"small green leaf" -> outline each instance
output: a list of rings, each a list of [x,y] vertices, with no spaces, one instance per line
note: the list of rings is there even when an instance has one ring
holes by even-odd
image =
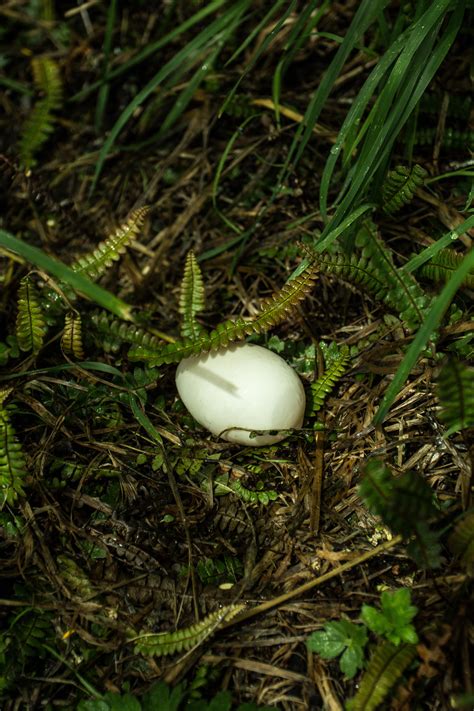
[[[110,692],[104,695],[104,700],[108,703],[109,711],[142,711],[142,706],[138,699],[129,693],[122,695]]]
[[[93,700],[86,700],[80,701],[77,707],[76,706],[76,711],[110,711],[110,707],[108,703],[102,700],[97,699]]]
[[[397,646],[403,642],[414,644],[418,643],[418,637],[411,621],[416,615],[419,610],[411,604],[411,593],[409,589],[401,589],[393,592],[384,591],[381,596],[381,612],[372,606],[362,605],[361,617],[369,629],[376,634],[384,637]]]
[[[185,695],[185,688],[184,684],[179,684],[172,689],[163,681],[159,681],[150,688],[144,695],[142,699],[142,711],[156,711],[158,708],[161,711],[177,711],[183,700]]]
[[[364,653],[363,651],[368,638],[366,628],[346,620],[327,622],[323,630],[313,633],[307,641],[308,649],[318,653],[325,659],[332,659],[343,653],[340,662],[340,668],[347,678],[352,678],[363,663]]]
[[[340,662],[340,668],[346,678],[350,679],[354,677],[357,672],[357,670],[363,667],[364,659],[364,651],[363,646],[351,646],[346,648],[341,657]]]

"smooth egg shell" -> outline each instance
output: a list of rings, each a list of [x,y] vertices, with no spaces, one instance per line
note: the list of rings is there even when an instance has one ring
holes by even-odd
[[[250,438],[250,432],[257,430],[284,430],[301,427],[305,409],[305,395],[303,386],[297,374],[281,357],[265,348],[250,344],[238,344],[216,351],[184,359],[177,368],[176,381],[178,392],[184,404],[196,421],[213,433],[228,441],[249,446],[259,446],[271,444],[283,440],[288,433],[264,434]]]

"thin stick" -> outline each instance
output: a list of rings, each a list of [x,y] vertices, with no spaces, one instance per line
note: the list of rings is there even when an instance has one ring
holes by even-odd
[[[357,566],[389,550],[399,544],[402,540],[402,536],[396,536],[391,540],[384,543],[371,550],[367,551],[354,560],[350,561],[341,565],[329,572],[290,591],[279,596],[266,601],[257,606],[245,611],[241,614],[222,626],[224,628],[237,624],[245,620],[253,617],[267,610],[280,605],[299,596]]]

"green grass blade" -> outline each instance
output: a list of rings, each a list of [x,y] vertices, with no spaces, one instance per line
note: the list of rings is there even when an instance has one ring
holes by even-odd
[[[50,257],[40,249],[26,243],[0,228],[0,246],[20,256],[60,281],[67,283],[75,290],[83,294],[96,303],[123,319],[132,320],[131,311],[132,307],[123,301],[79,274],[59,261]]]
[[[233,22],[235,26],[249,4],[250,0],[239,0],[227,13],[215,20],[169,60],[133,99],[122,112],[112,128],[99,153],[94,175],[90,189],[90,194],[93,193],[105,162],[119,134],[131,118],[139,106],[162,84],[164,80],[174,73],[174,84],[183,75],[185,71],[200,60],[209,42],[213,43],[220,34]]]
[[[411,272],[415,271],[432,258],[442,249],[447,247],[469,230],[474,227],[474,216],[471,216],[455,228],[444,235],[434,243],[412,258],[404,267],[404,271]]]
[[[117,0],[110,0],[109,8],[107,14],[104,42],[103,77],[105,77],[108,71],[109,62],[112,45],[113,32],[115,24],[117,7]],[[102,126],[103,120],[106,110],[110,87],[109,83],[106,80],[100,87],[97,99],[95,118],[95,128],[98,133]]]
[[[252,58],[227,96],[222,106],[219,111],[219,116],[221,116],[232,99],[242,81],[256,63],[261,55],[273,40],[280,30],[284,23],[295,7],[297,0],[291,0],[290,4],[273,29],[266,36],[264,40],[255,52]],[[268,22],[282,3],[281,0],[277,0],[277,2],[262,20],[254,29],[226,64],[227,65],[242,51]]]
[[[144,49],[137,53],[134,57],[108,73],[100,80],[91,84],[70,98],[70,101],[75,102],[81,101],[101,87],[104,81],[109,82],[127,72],[133,67],[141,63],[160,49],[175,40],[182,34],[195,25],[201,22],[210,14],[219,9],[230,1],[228,0],[214,0],[182,23],[176,28],[155,42],[148,44]]]
[[[380,425],[386,416],[398,393],[406,381],[420,354],[426,346],[432,335],[439,325],[457,291],[466,277],[474,266],[474,250],[471,250],[466,256],[434,301],[432,306],[424,322],[418,331],[392,381],[373,420],[374,425]]]
[[[235,232],[240,235],[242,232],[239,227],[227,218],[219,209],[217,203],[217,197],[219,184],[224,168],[225,163],[231,151],[236,140],[242,136],[244,130],[249,123],[261,115],[256,113],[248,117],[240,124],[227,143],[218,163],[212,186],[212,192],[211,196],[214,209],[224,222]]]
[[[336,227],[329,232],[326,236],[321,235],[314,245],[315,250],[318,252],[322,252],[328,248],[337,238],[347,230],[354,225],[354,223],[366,213],[375,209],[376,205],[373,203],[365,203],[356,209]]]
[[[279,108],[281,95],[281,85],[286,71],[296,55],[308,38],[321,18],[326,12],[329,6],[329,0],[325,0],[321,6],[316,10],[320,0],[311,0],[302,10],[292,28],[285,45],[282,56],[275,70],[272,81],[272,96],[275,107],[275,117],[277,125],[280,126],[280,112]]]
[[[376,18],[378,14],[388,4],[388,0],[362,0],[351,24],[337,52],[312,99],[305,113],[304,121],[299,125],[289,150],[288,156],[283,169],[283,173],[279,182],[283,182],[288,172],[289,166],[297,164],[302,155],[311,136],[322,109],[349,55],[363,34]]]
[[[324,167],[320,190],[320,207],[323,220],[327,220],[327,202],[330,184],[336,163],[344,147],[348,137],[358,125],[365,110],[378,85],[382,82],[390,67],[396,60],[406,41],[407,33],[403,33],[393,44],[377,64],[356,97],[350,110],[339,132],[337,140],[332,149]]]
[[[419,27],[414,27],[388,78],[382,91],[361,130],[366,132],[364,142],[356,162],[349,173],[346,183],[349,187],[338,207],[330,225],[327,225],[324,234],[339,223],[363,194],[375,173],[388,158],[395,140],[440,65],[460,28],[464,10],[463,3],[458,4],[449,22],[445,32],[435,47],[435,41],[443,18],[449,8],[450,0],[440,0],[431,6],[419,21]]]

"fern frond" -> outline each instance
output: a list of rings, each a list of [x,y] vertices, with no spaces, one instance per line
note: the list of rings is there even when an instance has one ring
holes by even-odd
[[[64,330],[61,339],[61,346],[64,352],[80,360],[84,360],[84,355],[82,337],[82,322],[80,314],[74,311],[71,311],[65,315],[65,321]]]
[[[246,488],[238,479],[229,483],[230,488],[244,501],[253,504],[257,504],[268,505],[271,501],[275,501],[278,497],[277,491],[270,489],[263,489],[263,482],[260,482],[261,488],[255,489]]]
[[[47,329],[40,302],[40,298],[34,286],[28,277],[24,277],[21,281],[20,287],[18,293],[18,309],[15,333],[19,346],[22,351],[32,351],[36,353],[40,350]]]
[[[427,175],[427,171],[416,163],[411,170],[405,166],[399,165],[393,170],[389,171],[385,179],[382,189],[383,210],[389,214],[395,213],[411,201],[417,188],[422,186]]]
[[[358,250],[349,255],[339,251],[321,254],[313,252],[313,257],[323,272],[333,274],[368,291],[374,298],[383,302],[390,308],[400,313],[400,318],[408,328],[415,329],[422,321],[426,310],[431,301],[411,274],[394,265],[390,251],[377,235],[375,226],[369,221],[365,221],[357,234],[355,243]]]
[[[441,563],[439,538],[440,534],[429,527],[428,521],[437,511],[432,490],[421,476],[415,472],[408,471],[399,476],[394,476],[388,466],[381,460],[372,457],[365,465],[364,476],[359,487],[359,493],[366,505],[373,514],[378,515],[393,533],[402,535],[404,539],[410,541],[408,547],[409,553],[421,567],[437,568]]]
[[[12,505],[18,497],[24,495],[23,486],[23,481],[27,474],[25,458],[23,452],[21,444],[17,439],[6,408],[4,402],[10,393],[12,388],[5,388],[0,390],[0,510],[6,503]]]
[[[377,646],[369,661],[368,666],[361,680],[357,694],[347,704],[348,711],[375,711],[386,697],[405,671],[415,658],[417,653],[415,645],[406,645],[395,646],[389,642],[383,642]]]
[[[375,298],[382,300],[386,290],[386,286],[383,280],[366,255],[355,252],[349,255],[336,251],[334,252],[328,252],[314,255],[322,272],[327,274],[334,275],[365,290]]]
[[[330,363],[326,362],[326,367],[325,371],[315,382],[311,384],[311,406],[310,413],[314,414],[321,409],[327,396],[334,387],[336,383],[346,370],[350,359],[349,347],[344,346],[339,350],[338,354]]]
[[[4,403],[13,390],[13,388],[11,387],[2,387],[4,388],[0,388],[0,407],[2,407]]]
[[[203,328],[196,322],[196,314],[204,310],[205,306],[205,299],[203,279],[201,271],[193,251],[191,251],[187,254],[183,278],[181,285],[179,304],[179,312],[182,316],[181,333],[183,338],[195,339],[203,332]]]
[[[473,100],[471,94],[465,95],[449,95],[449,104],[446,115],[466,120],[470,115]],[[419,109],[422,113],[434,115],[438,117],[443,103],[444,97],[443,92],[425,92],[422,97],[419,105]]]
[[[161,342],[159,338],[140,327],[117,319],[108,314],[104,311],[93,313],[90,318],[95,329],[100,337],[100,342],[105,351],[117,352],[124,343],[155,349],[159,347]]]
[[[203,558],[198,561],[196,565],[196,571],[201,581],[204,585],[212,585],[217,586],[230,581],[234,584],[243,574],[243,565],[239,558],[232,556],[228,554],[224,554],[223,558]]]
[[[463,150],[470,150],[474,145],[474,131],[469,129],[463,130],[448,127],[445,131],[442,137],[442,146],[446,148],[455,148]],[[426,128],[418,130],[414,138],[415,145],[430,145],[435,143],[437,132],[437,127],[432,128]],[[406,134],[399,136],[402,141],[406,142],[407,138]]]
[[[422,477],[415,472],[405,472],[399,476],[394,476],[391,470],[381,459],[371,458],[367,462],[364,468],[364,475],[359,488],[359,492],[371,512],[381,517],[385,523],[396,533],[408,537],[412,535],[418,523],[429,518],[436,513],[436,509],[432,490]]]
[[[240,318],[223,322],[208,334],[203,334],[194,340],[186,339],[169,344],[157,349],[139,346],[130,349],[128,356],[132,360],[144,360],[151,366],[156,366],[168,363],[178,362],[183,358],[228,346],[230,343],[244,339],[247,335],[264,333],[273,326],[279,323],[303,300],[313,287],[316,278],[317,266],[312,259],[303,271],[297,276],[287,282],[282,289],[263,301],[259,313],[251,321]]]
[[[54,129],[55,116],[53,112],[61,106],[62,100],[62,82],[58,65],[51,57],[37,57],[32,59],[32,69],[35,86],[43,94],[42,98],[37,101],[23,127],[19,148],[22,165],[27,169],[31,168],[35,163],[34,155],[47,139],[49,135]]]
[[[419,270],[422,276],[427,277],[433,281],[446,282],[450,279],[453,273],[458,267],[466,256],[449,249],[441,249],[428,263],[421,266]],[[474,271],[471,271],[463,281],[462,285],[470,288],[474,288]]]
[[[375,225],[367,220],[362,226],[356,237],[356,244],[369,259],[378,276],[383,282],[385,286],[382,298],[386,305],[398,312],[402,321],[411,329],[416,329],[423,320],[425,312],[432,302],[410,272],[406,272],[402,267],[397,268],[393,262],[391,252],[377,235]]]
[[[96,591],[90,580],[84,571],[74,560],[63,554],[57,556],[56,561],[61,575],[70,588],[75,592],[83,599],[92,598],[96,593]]]
[[[470,576],[474,576],[474,510],[470,509],[456,524],[455,527],[448,540],[449,546],[451,550],[460,560],[462,564],[466,567],[467,571]]]
[[[119,260],[129,244],[135,238],[143,224],[149,209],[147,205],[132,212],[122,225],[111,235],[104,241],[97,246],[92,252],[80,258],[72,265],[72,269],[94,280],[98,279],[115,261]]]
[[[454,359],[449,359],[443,367],[438,378],[437,393],[441,406],[440,418],[448,428],[446,436],[467,428],[474,427],[474,367],[466,365]]]
[[[173,632],[159,633],[158,634],[148,633],[141,635],[135,641],[135,653],[147,655],[160,656],[182,652],[185,652],[200,644],[207,638],[214,633],[221,623],[230,621],[235,616],[244,609],[245,605],[241,604],[232,604],[212,613],[196,624],[190,627]]]

